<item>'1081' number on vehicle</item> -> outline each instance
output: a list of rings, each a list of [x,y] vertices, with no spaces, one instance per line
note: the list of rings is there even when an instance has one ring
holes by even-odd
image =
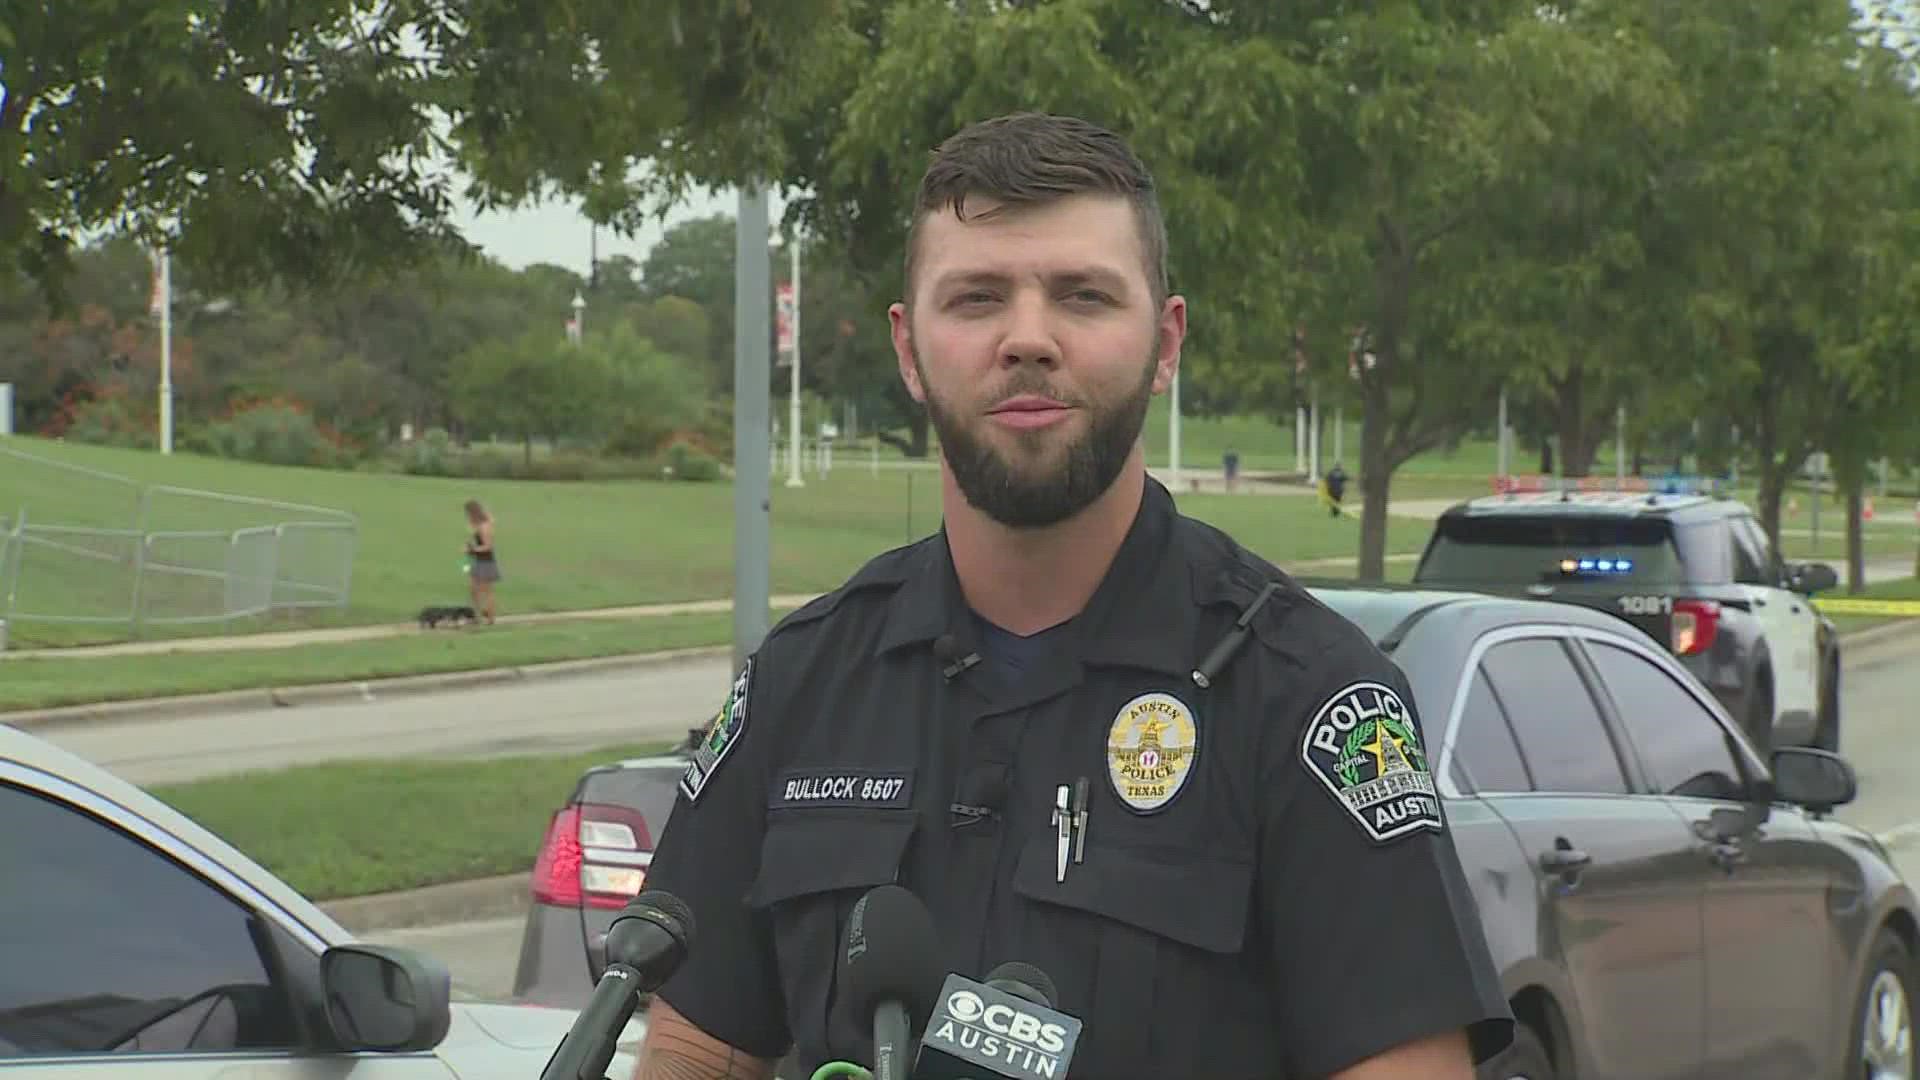
[[[1618,603],[1624,613],[1631,615],[1651,615],[1672,614],[1672,598],[1665,596],[1626,596],[1618,599]]]

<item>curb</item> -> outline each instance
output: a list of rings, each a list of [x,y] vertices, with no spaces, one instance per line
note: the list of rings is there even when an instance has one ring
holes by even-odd
[[[318,902],[317,907],[354,935],[463,921],[523,915],[530,908],[530,872],[466,880],[406,890]]]
[[[1839,640],[1842,646],[1864,648],[1892,640],[1897,640],[1920,631],[1920,619],[1909,618],[1886,625],[1871,627],[1839,635]]]
[[[0,710],[0,723],[24,730],[40,730],[111,721],[143,721],[316,704],[451,691],[533,679],[595,674],[677,661],[730,656],[732,646],[706,646],[497,668],[487,668],[380,679],[262,688],[183,696],[114,701],[14,712]],[[1865,648],[1920,632],[1920,618],[1843,633],[1839,639],[1844,647]]]
[[[679,661],[731,656],[731,645],[696,647],[497,668],[487,668],[368,680],[263,688],[174,697],[117,701],[14,712],[0,711],[0,724],[38,730],[119,720],[143,721],[280,707],[374,700],[379,698],[434,693],[535,679],[594,674]]]

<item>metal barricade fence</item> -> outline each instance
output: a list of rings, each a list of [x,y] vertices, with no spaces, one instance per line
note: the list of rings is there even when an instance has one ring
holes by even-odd
[[[17,644],[27,624],[126,626],[130,636],[140,637],[145,627],[231,623],[235,620],[288,610],[345,609],[349,604],[358,537],[357,517],[345,511],[281,501],[137,482],[99,473],[133,491],[130,528],[32,521],[28,507],[0,519],[0,622]],[[6,449],[0,456],[60,467],[65,475],[93,473]],[[155,529],[160,520],[209,528]],[[106,520],[127,518],[106,508]]]

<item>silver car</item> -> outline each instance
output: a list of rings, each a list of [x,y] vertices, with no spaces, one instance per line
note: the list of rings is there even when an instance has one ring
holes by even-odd
[[[454,999],[447,967],[431,957],[405,949],[362,944],[305,898],[220,839],[130,783],[17,728],[0,725],[0,1077],[240,1077],[266,1080],[324,1075],[342,1080],[534,1080],[577,1015],[571,1010]],[[645,1021],[637,1017],[624,1032],[608,1075],[630,1076]]]

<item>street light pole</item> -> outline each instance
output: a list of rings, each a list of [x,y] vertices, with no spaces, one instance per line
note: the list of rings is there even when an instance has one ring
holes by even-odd
[[[769,535],[771,274],[769,244],[769,197],[766,188],[748,182],[739,188],[736,219],[734,415],[734,582],[732,602],[732,655],[735,671],[758,649],[770,626],[770,548]]]
[[[163,247],[160,253],[160,368],[159,399],[160,453],[170,456],[173,448],[173,401],[171,381],[171,297],[170,252]]]
[[[791,269],[790,274],[792,305],[789,326],[791,336],[789,422],[790,449],[788,454],[789,468],[786,486],[794,489],[804,485],[801,467],[802,437],[801,404],[801,349],[800,345],[801,277],[801,243],[797,229],[790,243]]]

